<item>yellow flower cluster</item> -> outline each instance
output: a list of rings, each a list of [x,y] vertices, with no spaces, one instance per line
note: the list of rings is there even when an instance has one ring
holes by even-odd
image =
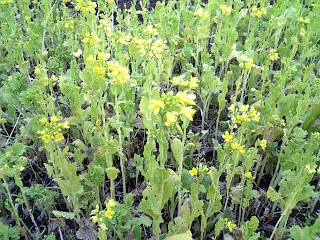
[[[224,5],[220,5],[220,9],[222,14],[225,15],[230,15],[232,11],[232,7],[230,6]]]
[[[117,204],[115,200],[113,199],[108,200],[110,201],[105,201],[106,208],[104,210],[100,211],[99,205],[96,205],[96,208],[93,210],[91,212],[92,217],[91,218],[92,222],[94,223],[98,222],[100,229],[104,230],[104,231],[108,230],[104,222],[105,219],[112,219],[112,218],[115,213],[114,208]]]
[[[57,77],[54,75],[52,75],[51,78],[49,78],[46,76],[44,76],[41,80],[41,81],[44,86],[49,86],[47,85],[52,84],[56,82],[57,81]]]
[[[122,33],[121,32],[119,39],[116,41],[119,43],[126,45],[131,41],[132,37],[130,34]]]
[[[144,28],[144,32],[152,36],[157,36],[159,33],[156,28],[152,25],[147,25],[145,29]]]
[[[249,105],[246,105],[242,104],[238,107],[236,107],[233,103],[228,109],[232,114],[232,122],[235,123],[239,124],[251,121],[258,122],[260,121],[260,113],[255,110],[254,106],[251,106],[249,110]]]
[[[3,5],[10,4],[14,1],[12,0],[1,0],[0,3],[0,5]]]
[[[108,76],[112,79],[112,83],[115,84],[123,85],[124,84],[130,79],[129,70],[128,68],[122,66],[117,62],[109,61],[106,63],[108,67]]]
[[[310,23],[310,19],[308,18],[299,17],[298,20],[300,22],[304,24],[309,24]]]
[[[269,54],[269,59],[272,61],[277,61],[279,59],[279,55],[276,51],[275,49],[271,48],[270,47]]]
[[[167,49],[166,41],[162,40],[163,39],[160,39],[156,40],[156,41],[152,43],[151,48],[149,54],[149,56],[150,58],[155,57],[159,59],[161,59],[163,56],[164,51]]]
[[[74,28],[74,20],[73,19],[65,23],[65,28],[75,29]]]
[[[97,66],[97,65],[93,67],[93,72],[97,74],[98,76],[102,78],[103,77],[104,77],[106,69],[104,68],[106,67],[101,66]]]
[[[184,77],[182,74],[181,76],[175,77],[172,78],[171,82],[174,86],[178,86],[190,89],[194,89],[198,87],[198,85],[199,79],[196,77],[192,77],[187,81],[186,81],[182,78]]]
[[[251,12],[251,16],[259,18],[262,18],[260,17],[267,14],[267,8],[263,7],[260,8],[260,10],[257,6],[253,6],[255,7],[252,7]]]
[[[144,56],[146,55],[148,46],[150,46],[152,42],[152,39],[147,39],[149,40],[143,39],[142,39],[134,37],[132,40],[133,43],[135,43],[135,45],[138,49],[139,54],[143,57]]]
[[[187,119],[191,121],[193,120],[193,116],[196,111],[191,106],[195,105],[196,94],[188,94],[187,91],[180,91],[174,96],[172,91],[165,94],[163,93],[160,100],[156,100],[152,99],[148,108],[150,110],[155,114],[159,113],[160,109],[164,109],[166,120],[165,125],[169,127],[177,121],[179,116]]]
[[[77,0],[77,5],[76,3],[75,9],[78,11],[80,11],[84,13],[90,13],[94,14],[95,12],[95,8],[97,7],[97,3],[95,2],[90,1],[86,0]]]
[[[240,62],[239,67],[241,68],[250,69],[253,65],[254,67],[254,64],[253,59],[249,58],[248,59],[245,55],[241,55],[240,58]]]
[[[50,121],[48,121],[48,119],[44,117],[40,119],[39,120],[40,124],[44,126],[45,127],[43,130],[39,130],[38,129],[37,134],[42,136],[41,139],[45,142],[43,143],[48,143],[53,140],[56,142],[61,142],[64,138],[62,131],[63,129],[67,129],[69,128],[69,124],[68,121],[60,122],[59,121],[58,117],[54,115],[50,119]]]
[[[84,44],[88,43],[90,45],[94,45],[100,42],[100,40],[96,32],[92,31],[94,32],[88,33],[85,34],[85,38],[82,39],[82,41]]]
[[[194,16],[197,16],[203,19],[203,20],[207,20],[209,18],[209,14],[207,10],[206,12],[206,10],[202,8],[198,8],[194,13]]]
[[[237,150],[241,153],[245,153],[245,145],[241,145],[237,143],[235,143],[235,142],[231,144],[231,148],[234,150]]]
[[[317,172],[315,168],[311,168],[310,164],[307,164],[305,167],[305,171],[310,174],[313,174]]]

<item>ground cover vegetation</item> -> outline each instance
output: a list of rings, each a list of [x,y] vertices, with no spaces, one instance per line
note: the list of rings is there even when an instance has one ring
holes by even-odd
[[[188,0],[157,2],[153,10],[148,8],[149,2],[132,3],[130,8],[121,11],[114,0],[55,0],[51,1],[0,0],[0,239],[168,239],[233,239],[237,240],[276,239],[309,240],[320,239],[319,197],[320,159],[319,149],[320,77],[320,2],[315,0],[241,1],[210,0],[206,3]]]

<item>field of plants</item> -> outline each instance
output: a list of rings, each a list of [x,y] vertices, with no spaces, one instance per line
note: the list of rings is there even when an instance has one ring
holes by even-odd
[[[0,0],[0,239],[7,240],[25,239],[64,240],[80,239],[89,240],[128,240],[132,239],[165,240],[248,240],[266,239],[320,240],[320,3],[316,0],[209,0],[205,3],[198,0],[176,0],[158,1],[151,9],[149,1],[133,2],[129,6],[119,7],[120,0]]]

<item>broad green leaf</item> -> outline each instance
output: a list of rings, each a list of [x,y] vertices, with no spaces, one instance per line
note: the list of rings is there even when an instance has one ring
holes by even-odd
[[[181,234],[177,234],[169,237],[166,237],[165,240],[183,240],[181,239],[186,240],[192,240],[192,234],[190,230],[189,230],[186,232]]]

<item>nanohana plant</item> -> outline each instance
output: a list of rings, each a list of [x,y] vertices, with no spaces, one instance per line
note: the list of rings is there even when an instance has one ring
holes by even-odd
[[[319,223],[320,131],[320,2],[315,0],[207,0],[128,1],[100,0],[0,0],[0,239],[164,239],[168,240],[215,239],[253,240],[258,239],[320,239]]]

